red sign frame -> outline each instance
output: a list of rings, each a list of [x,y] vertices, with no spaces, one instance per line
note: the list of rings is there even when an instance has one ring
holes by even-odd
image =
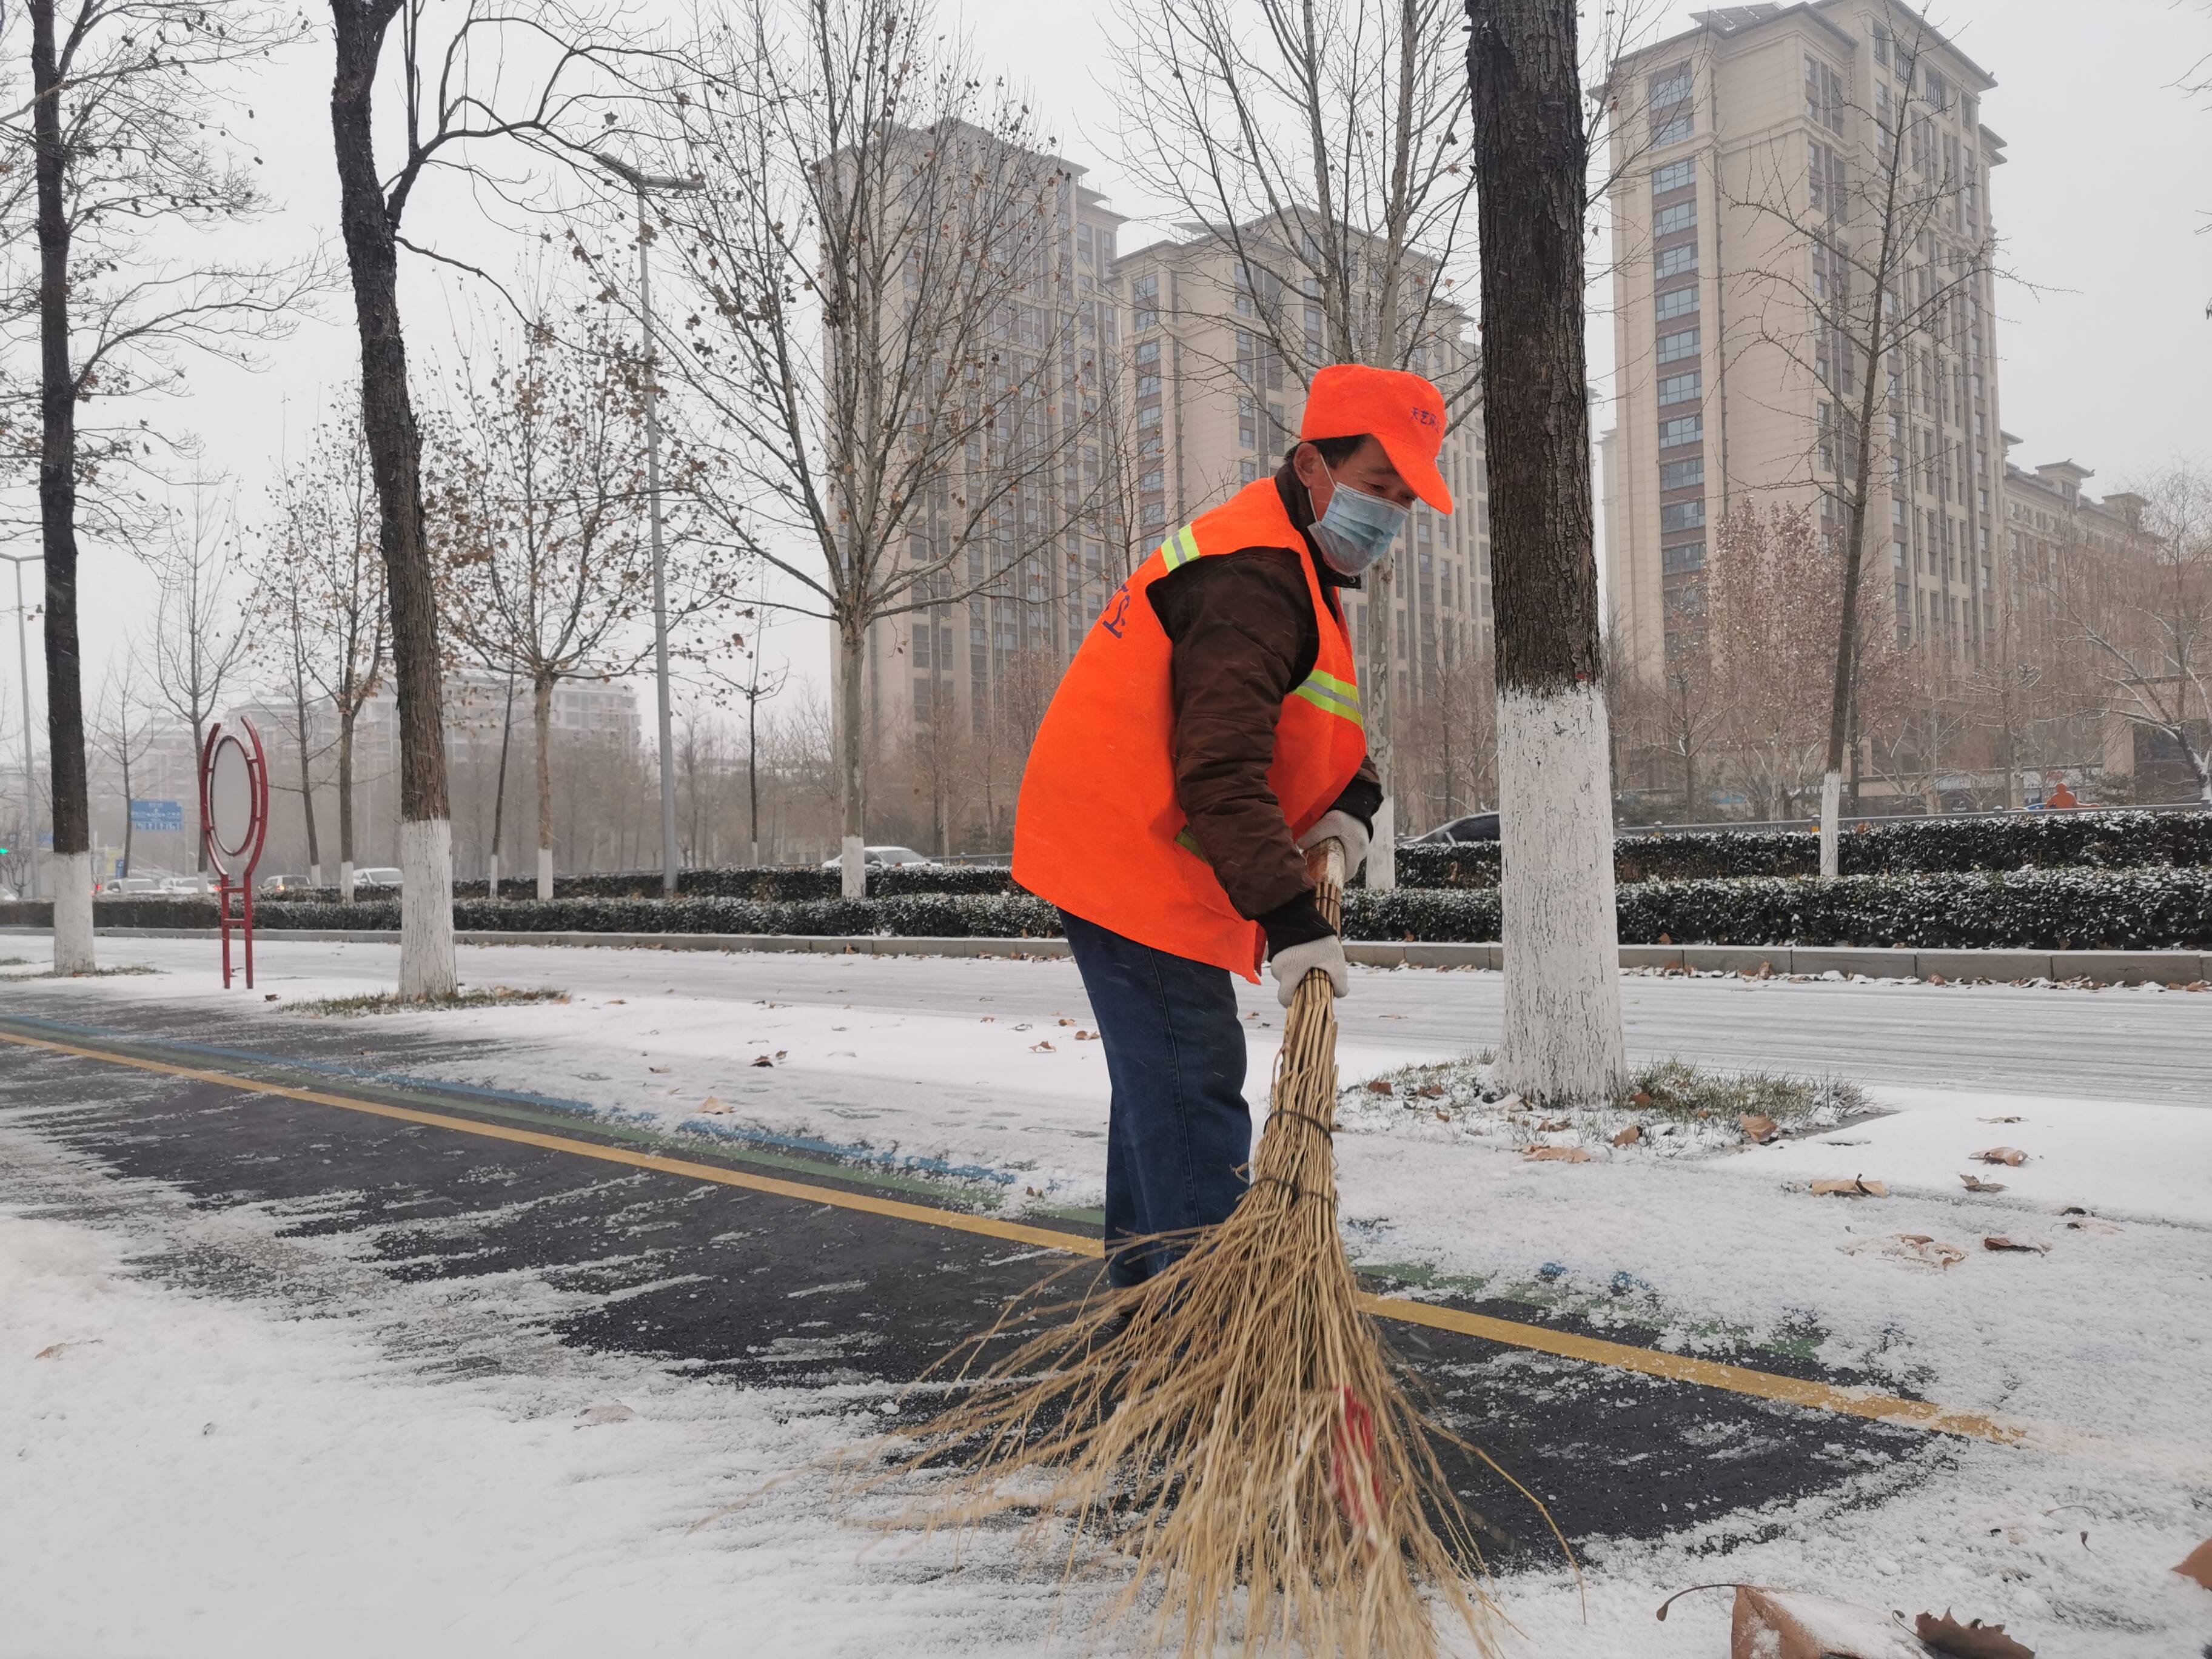
[[[233,975],[232,936],[234,927],[241,933],[246,988],[254,986],[253,938],[254,914],[252,878],[265,844],[269,822],[270,785],[265,751],[259,734],[252,720],[240,716],[237,731],[228,732],[221,720],[210,729],[201,753],[198,780],[204,851],[208,862],[217,872],[219,919],[224,988],[231,988]],[[219,757],[227,747],[238,750],[248,771],[248,818],[244,836],[236,845],[225,847],[217,831],[213,808],[214,772]],[[234,915],[233,899],[240,900],[240,910]],[[243,860],[234,870],[232,861]]]

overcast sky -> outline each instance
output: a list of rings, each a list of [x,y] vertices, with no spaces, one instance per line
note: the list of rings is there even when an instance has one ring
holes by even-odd
[[[2008,141],[2009,161],[1992,179],[1992,210],[2008,265],[2032,284],[2000,294],[2002,425],[2023,441],[2012,459],[2026,465],[2068,456],[2097,471],[2092,489],[2109,489],[2183,455],[2212,460],[2212,234],[2197,234],[2212,207],[2212,112],[2191,103],[2173,83],[2212,47],[2212,17],[2203,0],[1966,0],[1931,18],[1998,80],[1983,105],[1985,121]],[[1162,207],[1135,197],[1115,166],[1113,89],[1093,77],[1112,37],[1113,8],[1097,0],[968,0],[963,13],[985,57],[1030,87],[1062,150],[1121,210],[1143,219]],[[355,361],[349,298],[340,292],[289,340],[270,348],[264,373],[202,370],[185,416],[206,440],[205,464],[234,477],[243,517],[260,517],[276,459],[338,395]],[[329,155],[327,40],[319,37],[261,76],[246,97],[269,188],[281,209],[250,234],[270,254],[335,239],[336,187]],[[126,553],[88,546],[84,568],[86,695],[94,696],[106,662],[150,617],[152,581]],[[481,206],[449,181],[412,210],[411,227],[494,265],[513,263],[518,243],[483,223]],[[471,313],[465,283],[415,264],[404,294],[416,362],[445,353]],[[781,630],[800,675],[821,684],[827,637],[801,623]],[[1611,325],[1598,316],[1590,338],[1591,374],[1602,386],[1610,374]],[[1662,33],[1682,27],[1695,7],[1680,4],[1661,17]],[[33,702],[43,672],[33,633]],[[0,647],[13,691],[13,642]]]

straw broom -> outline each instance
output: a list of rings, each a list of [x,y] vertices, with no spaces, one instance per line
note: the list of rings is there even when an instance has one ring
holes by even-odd
[[[952,1488],[904,1522],[958,1530],[1000,1514],[1027,1514],[1026,1541],[1060,1555],[1067,1579],[1115,1548],[1134,1569],[1105,1617],[1119,1620],[1154,1593],[1158,1604],[1139,1637],[1146,1651],[1207,1654],[1241,1622],[1243,1651],[1425,1659],[1440,1652],[1437,1617],[1463,1627],[1478,1654],[1493,1656],[1498,1614],[1468,1572],[1480,1566],[1476,1543],[1375,1322],[1358,1308],[1356,1282],[1339,1235],[1332,1135],[1337,1092],[1334,987],[1316,969],[1296,989],[1274,1073],[1271,1109],[1251,1169],[1251,1186],[1225,1223],[1192,1234],[1186,1253],[1139,1288],[1054,1299],[1055,1275],[966,1349],[969,1364],[1014,1321],[1043,1321],[1047,1328],[968,1382],[968,1398],[917,1431],[902,1468],[954,1467]],[[1339,924],[1344,870],[1342,846],[1330,840],[1309,858],[1324,915]]]

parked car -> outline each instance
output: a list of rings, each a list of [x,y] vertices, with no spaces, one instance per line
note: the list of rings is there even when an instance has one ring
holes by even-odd
[[[1464,816],[1413,838],[1410,844],[1421,845],[1465,842],[1496,842],[1499,838],[1499,814],[1492,811]]]
[[[261,884],[261,890],[265,893],[278,893],[300,890],[309,888],[313,884],[307,876],[296,874],[278,874],[265,878]]]
[[[104,884],[101,891],[108,895],[148,895],[161,891],[161,878],[147,876],[131,876],[111,878]]]
[[[212,890],[212,883],[204,883],[198,876],[179,876],[161,878],[154,891],[160,896],[199,896]]]
[[[386,887],[397,890],[402,885],[402,872],[398,867],[376,866],[356,870],[355,878],[356,890],[365,887]]]
[[[870,846],[864,848],[865,863],[870,866],[894,866],[933,862],[927,855],[902,846]],[[825,860],[821,867],[825,870],[839,869],[842,864],[842,855]]]

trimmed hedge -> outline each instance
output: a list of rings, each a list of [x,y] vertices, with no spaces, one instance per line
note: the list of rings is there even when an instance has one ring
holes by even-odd
[[[1619,891],[1619,939],[1628,943],[1897,946],[1913,948],[2212,950],[2212,868],[2152,868],[2117,871],[2070,870],[1847,877],[1831,883],[1778,877],[1638,883]],[[670,933],[1019,938],[1058,935],[1054,908],[1030,896],[922,894],[878,899],[781,902],[733,898],[459,902],[455,926],[467,931]],[[1346,935],[1356,939],[1430,942],[1495,940],[1498,936],[1498,893],[1493,889],[1401,889],[1346,894]],[[342,905],[294,902],[258,911],[265,929],[397,929],[396,901]],[[214,905],[198,899],[100,901],[96,920],[115,927],[213,927]],[[50,926],[50,904],[0,905],[0,923]]]
[[[1847,832],[1838,841],[1839,866],[1844,876],[1957,873],[2062,868],[2102,869],[2212,866],[2212,811],[2040,812],[1970,819],[1905,818]],[[1810,831],[1747,830],[1619,836],[1615,842],[1615,877],[1620,884],[1815,874],[1818,867],[1818,837]],[[1495,888],[1500,872],[1500,845],[1493,842],[1401,847],[1396,859],[1401,886],[1439,888]]]
[[[775,866],[680,870],[678,886],[679,898],[721,897],[789,902],[838,898],[842,881],[839,871]],[[1004,895],[1012,890],[1010,871],[1003,868],[923,865],[872,866],[867,872],[867,891],[873,898],[927,894]],[[575,899],[659,899],[662,890],[659,872],[592,872],[556,876],[554,885],[555,902]],[[257,902],[264,904],[338,903],[336,886],[268,894]],[[535,901],[535,876],[502,878],[499,890],[501,901]],[[455,881],[453,890],[457,900],[488,898],[489,883],[477,879]],[[356,889],[356,902],[380,902],[373,896],[382,890]]]

